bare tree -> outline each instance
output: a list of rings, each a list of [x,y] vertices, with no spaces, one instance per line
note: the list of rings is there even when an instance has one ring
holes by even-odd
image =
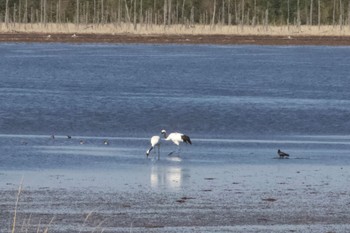
[[[321,5],[320,0],[318,0],[318,26],[320,30],[321,18]]]
[[[311,0],[310,5],[310,22],[309,20],[311,26],[313,23],[313,0]]]
[[[137,5],[137,1],[135,0],[134,1],[134,14],[133,12],[134,17],[133,21],[134,27],[135,32],[137,29],[137,12],[136,14],[137,10],[136,12]]]
[[[154,24],[157,24],[157,11],[156,10],[157,0],[154,0],[153,5],[154,19]]]
[[[139,12],[140,10],[139,15],[139,22],[141,26],[143,23],[143,0],[140,0],[140,8]]]
[[[301,24],[300,13],[300,0],[298,0],[297,3],[297,25],[299,28]]]
[[[194,26],[194,6],[191,7],[190,23],[191,26]]]
[[[76,0],[76,27],[79,23],[79,0]]]
[[[40,23],[43,23],[43,1],[45,0],[41,0],[40,5]]]
[[[104,4],[103,0],[101,0],[101,23],[104,24],[105,22],[105,11]]]
[[[122,14],[121,10],[122,10],[121,4],[121,0],[119,0],[118,3],[118,24],[120,27],[121,23],[121,19],[122,15],[120,14]]]
[[[39,14],[39,10],[37,9],[35,10],[36,16],[36,22],[39,22],[40,17]],[[40,22],[41,24],[41,21]]]
[[[289,27],[290,21],[289,23],[290,15],[290,0],[288,0],[287,3],[287,27],[289,32]]]
[[[256,24],[256,0],[254,0],[254,13],[252,23],[254,27]]]
[[[47,19],[47,0],[44,0],[43,4],[44,2],[44,15],[43,13],[44,24],[46,27]]]
[[[96,4],[96,0],[94,0],[93,9],[93,23],[96,24],[97,22],[97,13]]]
[[[231,25],[232,24],[232,20],[231,7],[231,0],[228,0],[228,2],[227,6],[228,4],[227,9],[228,25]]]
[[[269,21],[268,22],[269,12],[268,7],[265,12],[265,30],[268,31],[268,27]]]
[[[211,24],[213,27],[215,23],[215,19],[216,7],[216,0],[214,0],[214,5],[213,9],[212,20]]]
[[[168,0],[168,25],[171,25],[172,21],[171,23],[172,8],[172,0]]]
[[[25,9],[24,18],[23,22],[26,23],[28,23],[28,0],[26,0],[25,3]]]
[[[350,0],[348,2],[348,24],[350,30]]]
[[[225,23],[225,0],[222,0],[222,17],[221,24],[224,25]]]
[[[22,1],[20,0],[19,0],[18,15],[18,23],[21,23],[22,21],[21,12],[22,4],[21,6]]]
[[[86,5],[85,10],[86,8],[85,13],[85,21],[86,27],[89,22],[90,14],[89,8],[90,10],[90,6],[89,2],[86,2]]]
[[[305,17],[306,25],[309,25],[309,13],[308,9],[309,9],[307,2],[308,1],[302,1],[304,2],[304,6],[305,14],[304,12]]]
[[[6,4],[5,15],[5,20],[6,28],[8,28],[9,18],[9,12],[8,1],[10,0],[6,0]]]
[[[335,16],[336,4],[336,0],[333,0],[333,24],[332,22],[333,26],[335,26]]]
[[[245,9],[244,8],[245,4],[244,0],[242,0],[242,4],[241,2],[242,6],[241,4],[242,9],[240,10],[242,10],[241,17],[242,17],[241,20],[241,25],[243,28],[244,22],[244,15]]]
[[[14,3],[13,9],[13,13],[12,17],[13,15],[13,21],[12,19],[14,25],[16,22],[16,3]]]
[[[128,6],[126,0],[124,0],[125,4],[126,15],[128,23],[130,24],[131,21],[130,18]]]
[[[237,0],[235,0],[235,12],[234,10],[235,14],[235,24],[238,24],[239,20],[238,12],[239,12],[237,4]]]
[[[167,6],[168,0],[164,0],[163,13],[163,23],[165,27],[167,23],[167,8],[168,10]]]
[[[35,19],[34,16],[35,18],[34,10],[32,6],[31,8],[31,14],[30,15],[31,19],[30,20],[31,24],[33,24]]]
[[[185,1],[187,0],[183,0],[182,5],[182,23],[184,26],[185,22],[184,10],[185,8]]]
[[[340,30],[342,30],[343,24],[343,7],[342,0],[339,0],[339,9],[340,7],[339,12],[340,10],[339,15],[339,22]]]
[[[57,2],[56,7],[56,22],[55,20],[56,24],[57,24],[61,23],[59,21],[59,13],[60,15],[59,8],[59,2]]]
[[[179,22],[179,0],[176,0],[176,18],[175,16],[176,20],[175,24],[178,24]]]

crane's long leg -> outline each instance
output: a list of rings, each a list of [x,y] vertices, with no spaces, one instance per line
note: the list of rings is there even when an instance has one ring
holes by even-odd
[[[179,146],[178,145],[177,152],[178,156],[179,156],[181,151],[181,147]]]
[[[179,146],[177,146],[177,149],[169,153],[168,156],[170,156],[174,155],[178,157],[180,157],[181,147]]]
[[[176,151],[173,151],[169,153],[168,156],[172,156]]]

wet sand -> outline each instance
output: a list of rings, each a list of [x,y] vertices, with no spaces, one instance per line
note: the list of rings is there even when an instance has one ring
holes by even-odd
[[[31,42],[52,43],[56,42],[65,43],[148,43],[165,44],[211,44],[234,45],[244,44],[263,45],[321,45],[344,46],[350,45],[350,36],[287,36],[237,35],[144,35],[122,34],[115,35],[107,34],[77,34],[73,38],[73,34],[59,34],[37,33],[0,33],[0,42]]]
[[[290,160],[277,160],[277,165],[210,165],[206,166],[172,165],[175,161],[159,162],[135,166],[134,170],[130,169],[120,169],[100,171],[35,171],[21,172],[24,176],[24,183],[17,211],[17,232],[27,231],[34,232],[39,228],[43,231],[48,228],[50,232],[242,232],[338,232],[350,232],[350,214],[348,210],[350,205],[348,184],[350,179],[350,167],[315,165],[298,165],[288,164]],[[20,180],[19,172],[1,172],[0,199],[1,233],[10,230],[18,185],[13,181]]]

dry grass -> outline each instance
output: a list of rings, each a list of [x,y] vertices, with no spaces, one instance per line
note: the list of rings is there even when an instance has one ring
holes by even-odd
[[[82,227],[85,227],[85,225],[90,216],[92,215],[93,211],[90,211],[87,215],[85,219],[84,220],[83,225],[82,223]],[[81,230],[78,232],[81,233]]]
[[[27,33],[79,33],[108,34],[127,34],[150,35],[197,35],[201,34],[212,35],[269,35],[291,36],[293,35],[304,36],[350,36],[350,25],[341,26],[334,26],[324,25],[319,27],[317,26],[275,26],[269,26],[267,27],[262,25],[256,26],[241,26],[237,25],[227,26],[217,25],[213,26],[207,25],[197,25],[193,26],[175,25],[164,27],[164,25],[137,25],[137,29],[135,31],[132,24],[128,24],[124,23],[120,25],[112,24],[100,24],[76,25],[71,23],[61,24],[56,24],[52,23],[44,25],[45,24],[8,24],[6,27],[5,23],[0,23],[0,33],[22,32]]]
[[[12,230],[11,232],[14,233],[15,231],[16,226],[17,210],[18,205],[19,201],[19,199],[22,189],[23,181],[23,177],[22,177],[19,187],[16,200],[15,204],[14,215],[13,219]]]
[[[28,232],[28,228],[30,225],[32,215],[31,213],[28,219],[23,219],[22,227],[21,227],[20,231],[16,231],[17,214],[17,210],[18,210],[20,196],[22,192],[23,188],[23,177],[22,177],[18,190],[17,194],[16,199],[13,217],[11,231],[11,233],[22,232]],[[104,228],[102,228],[103,223],[109,219],[106,219],[102,221],[93,229],[92,233],[97,232],[104,232]],[[54,221],[55,217],[54,215],[46,226],[43,231],[43,233],[48,233],[51,225]],[[93,211],[91,211],[86,216],[82,225],[82,229],[85,225],[89,218],[93,213]],[[38,223],[36,231],[37,233],[41,232],[41,219],[39,219],[39,223]],[[82,230],[78,231],[81,232],[81,231]]]

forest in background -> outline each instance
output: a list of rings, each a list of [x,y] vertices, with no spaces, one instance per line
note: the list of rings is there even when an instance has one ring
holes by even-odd
[[[270,25],[275,26],[292,25],[296,26],[307,25],[341,25],[350,25],[350,0],[0,0],[0,23],[4,23],[6,27],[12,24],[21,23],[38,23],[42,24],[55,23],[72,23],[77,25],[84,24],[113,24],[116,26],[127,23],[134,26],[136,31],[137,25],[145,24],[171,26],[169,25],[185,25],[190,27],[197,24],[208,25]]]

